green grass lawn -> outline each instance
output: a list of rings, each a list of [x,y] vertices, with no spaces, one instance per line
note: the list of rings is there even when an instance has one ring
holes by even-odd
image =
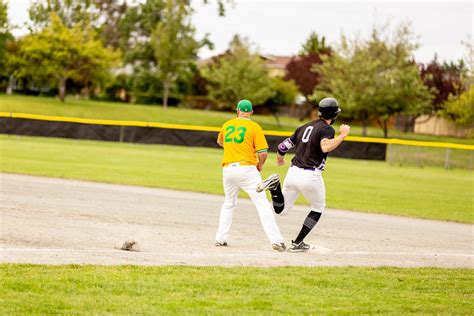
[[[15,112],[85,118],[119,120],[139,121],[208,126],[219,127],[228,120],[236,116],[234,113],[228,112],[193,110],[174,107],[170,107],[165,111],[161,106],[153,105],[145,105],[81,100],[77,100],[70,98],[63,104],[58,100],[53,98],[24,96],[12,96],[0,95],[0,112]],[[277,126],[275,118],[269,115],[255,115],[254,120],[260,123],[264,129],[271,130],[292,130],[300,123],[297,119],[291,118],[281,118],[282,123],[282,127]]]
[[[472,286],[474,274],[472,269],[447,269],[425,268],[408,269],[394,268],[367,268],[347,267],[341,268],[319,267],[243,268],[170,266],[152,267],[130,266],[79,266],[75,265],[57,266],[2,264],[0,268],[2,276],[2,294],[0,300],[0,314],[120,314],[218,314],[222,315],[285,314],[303,315],[314,314],[401,314],[412,313],[469,315],[474,308],[474,290]]]
[[[121,120],[130,120],[154,122],[220,127],[227,120],[235,116],[235,113],[214,111],[194,110],[170,107],[165,112],[160,105],[145,105],[92,101],[69,98],[62,104],[58,99],[52,98],[14,95],[10,96],[0,94],[0,112],[15,112],[48,115],[98,119]],[[282,126],[278,126],[274,117],[270,115],[254,115],[253,119],[262,125],[264,130],[292,131],[298,126],[304,123],[295,118],[281,117]],[[390,129],[389,137],[417,140],[449,142],[454,143],[474,144],[474,139],[443,137],[405,133],[395,129]],[[375,137],[384,137],[381,129],[375,126],[368,129],[368,136]],[[362,131],[360,127],[352,125],[351,130],[351,135],[360,136]],[[336,130],[338,129],[336,122]]]
[[[157,145],[147,145],[92,141],[0,135],[0,171],[7,172],[125,184],[222,194],[221,173],[220,161],[222,156],[222,151],[218,149]],[[326,186],[328,207],[424,218],[474,223],[473,201],[474,185],[473,172],[464,170],[446,170],[439,168],[421,168],[406,166],[391,166],[385,162],[342,159],[330,157],[324,175]],[[271,153],[262,175],[264,177],[277,172],[284,178],[287,167],[276,167],[274,161],[275,155]],[[299,203],[304,202],[300,196]]]

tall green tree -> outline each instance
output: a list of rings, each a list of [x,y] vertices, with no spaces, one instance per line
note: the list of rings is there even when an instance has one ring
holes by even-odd
[[[303,119],[309,114],[310,114],[314,106],[314,103],[310,101],[310,97],[319,83],[322,76],[314,70],[314,65],[323,63],[322,56],[331,54],[331,48],[326,44],[326,40],[324,36],[320,37],[317,33],[312,32],[303,44],[298,56],[293,57],[286,67],[286,71],[285,80],[293,80],[297,85],[300,91],[306,99],[305,105],[307,109],[306,113],[300,118]]]
[[[128,7],[127,0],[34,0],[29,7],[29,13],[31,22],[30,29],[34,32],[40,31],[50,23],[50,17],[51,13],[55,13],[67,27],[71,27],[77,24],[94,27],[100,36],[105,46],[109,47],[118,48],[122,37],[121,30],[121,24]]]
[[[4,0],[0,0],[0,75],[4,75],[6,65],[5,64],[6,59],[7,43],[8,40],[12,39],[8,19],[8,3]]]
[[[97,13],[96,28],[104,45],[116,49],[120,48],[121,41],[124,35],[122,33],[122,25],[125,15],[128,10],[129,6],[126,0],[94,0],[95,9]]]
[[[388,121],[391,116],[398,113],[422,113],[430,110],[431,93],[421,80],[417,66],[412,59],[412,54],[418,45],[413,40],[412,32],[409,25],[401,24],[392,32],[387,28],[373,29],[371,37],[367,40],[358,40],[350,41],[343,36],[341,42],[341,47],[338,52],[324,58],[324,63],[315,67],[322,76],[321,86],[314,93],[313,98],[318,99],[329,94],[337,98],[340,102],[344,111],[349,111],[351,115],[361,121],[363,128],[363,135],[366,135],[368,123],[372,119],[376,120],[387,138],[388,134]]]
[[[453,121],[458,125],[464,127],[474,127],[474,85],[472,85],[464,92],[458,96],[451,96],[446,103],[445,107],[442,111],[442,115]]]
[[[465,58],[456,64],[451,63],[449,69],[461,74],[461,78],[463,91],[459,94],[453,93],[450,94],[439,113],[446,118],[452,121],[457,125],[461,127],[465,127],[474,128],[474,46],[472,42],[472,38],[469,36],[467,40],[461,42],[466,48]]]
[[[53,12],[59,17],[63,24],[68,27],[72,27],[77,24],[81,24],[88,25],[96,19],[93,0],[33,0],[29,8],[29,14],[31,22],[30,29],[34,32],[40,31],[47,26],[51,21],[50,17]]]
[[[298,87],[295,82],[291,80],[287,81],[282,78],[278,77],[272,77],[271,79],[273,84],[272,88],[274,92],[274,95],[265,101],[264,105],[275,118],[278,126],[282,126],[278,115],[279,110],[279,106],[284,105],[290,105],[294,104],[296,98],[299,92]]]
[[[236,35],[231,43],[228,51],[223,55],[215,59],[214,62],[202,69],[202,75],[209,83],[207,87],[209,93],[209,97],[216,102],[218,106],[222,108],[233,109],[238,101],[243,98],[249,99],[256,105],[260,105],[276,94],[273,88],[273,83],[263,62],[258,54],[252,52],[248,41],[239,39]]]
[[[309,36],[303,45],[299,53],[299,55],[303,55],[302,56],[315,54],[316,55],[325,54],[329,54],[331,49],[330,46],[326,45],[326,38],[323,36],[320,37],[317,33],[313,31]]]
[[[156,28],[157,24],[161,21],[166,4],[166,0],[146,0],[133,5],[129,5],[120,24],[120,47],[123,52],[123,61],[126,66],[131,69],[129,76],[131,94],[135,100],[147,103],[157,98],[162,95],[162,85],[156,71],[157,67],[152,40],[152,35]]]
[[[224,16],[225,14],[226,8],[226,4],[229,5],[235,5],[235,0],[217,0],[218,10],[219,16]],[[202,1],[206,4],[209,3],[209,0],[204,0]]]
[[[206,39],[199,41],[195,40],[195,30],[190,21],[191,9],[183,0],[167,0],[166,8],[152,35],[152,43],[157,67],[158,75],[163,85],[163,108],[166,109],[168,105],[168,99],[170,90],[180,74],[191,71],[192,64],[197,60],[197,54],[200,47],[209,43]]]
[[[8,3],[4,0],[0,0],[0,89],[4,90],[5,86],[7,94],[11,94],[12,90],[13,80],[12,73],[13,69],[10,67],[9,58],[14,55],[16,44],[15,40],[11,32],[11,26],[8,19]]]
[[[161,21],[166,4],[166,0],[145,0],[134,6],[130,6],[126,12],[120,27],[122,36],[121,41],[121,46],[124,53],[124,62],[132,65],[136,68],[145,67],[146,69],[156,67],[151,38],[157,24]]]
[[[464,79],[466,87],[467,86],[469,86],[474,85],[474,44],[472,38],[472,36],[468,36],[468,40],[460,42],[465,46],[466,52],[464,59],[464,63],[467,67],[467,75]]]
[[[111,67],[117,64],[120,58],[119,53],[103,47],[102,42],[96,38],[95,31],[91,28],[76,24],[72,28],[68,28],[56,14],[51,13],[51,23],[39,33],[32,34],[21,39],[19,51],[12,60],[16,68],[15,75],[19,77],[31,77],[37,82],[47,82],[58,85],[59,97],[63,102],[66,94],[66,83],[69,79],[86,84],[97,82],[109,71]]]

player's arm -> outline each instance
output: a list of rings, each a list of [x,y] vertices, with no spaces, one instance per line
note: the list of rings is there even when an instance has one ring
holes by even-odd
[[[321,149],[325,154],[334,150],[342,143],[345,138],[349,133],[350,129],[349,125],[342,124],[339,129],[340,133],[337,137],[331,139],[323,137],[320,144],[321,145]]]
[[[259,172],[263,170],[263,166],[268,156],[268,152],[266,148],[265,150],[261,150],[257,152],[258,160],[257,169]]]
[[[254,139],[254,147],[257,154],[258,161],[257,166],[258,171],[262,171],[263,167],[264,164],[268,156],[268,147],[269,147],[264,134],[263,131],[259,125],[255,130]]]
[[[221,130],[218,135],[217,142],[217,144],[221,147],[223,147],[223,132],[221,127]]]
[[[276,162],[278,166],[284,165],[285,163],[284,157],[287,152],[292,148],[295,147],[297,130],[291,137],[290,137],[286,139],[278,145],[277,155]]]

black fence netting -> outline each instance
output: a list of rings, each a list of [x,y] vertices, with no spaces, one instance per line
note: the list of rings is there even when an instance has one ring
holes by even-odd
[[[59,121],[51,121],[4,117],[0,117],[0,133],[7,134],[31,136],[56,137],[93,140],[127,142],[149,144],[162,144],[186,146],[207,147],[218,147],[216,141],[218,132],[212,131],[206,131],[151,127],[126,126],[75,123]],[[387,145],[382,143],[352,142],[344,142],[334,151],[329,155],[337,157],[356,159],[379,160],[385,160]],[[279,136],[267,135],[266,137],[269,144],[269,150],[275,152],[278,144],[287,136]]]

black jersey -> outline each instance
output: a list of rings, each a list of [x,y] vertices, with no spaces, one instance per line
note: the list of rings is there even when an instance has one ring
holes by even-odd
[[[315,168],[320,170],[324,170],[324,165],[328,154],[322,151],[320,143],[323,138],[333,139],[335,135],[334,128],[321,119],[310,122],[297,128],[294,133],[294,134],[289,138],[296,148],[296,154],[292,160],[292,165],[302,168]]]

